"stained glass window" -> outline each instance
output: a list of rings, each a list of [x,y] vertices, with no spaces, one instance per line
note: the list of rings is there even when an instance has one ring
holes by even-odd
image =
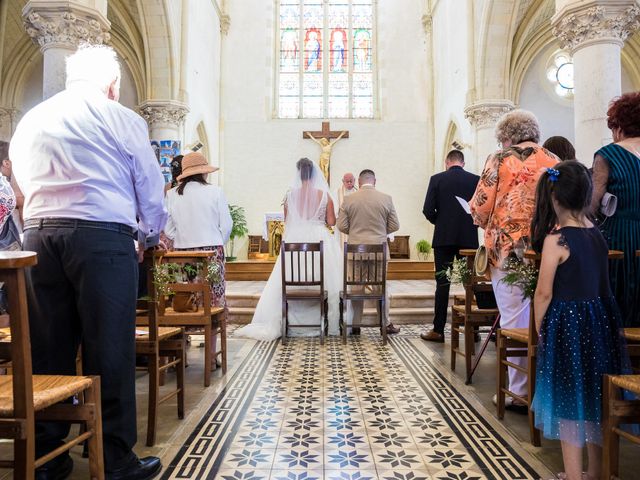
[[[373,0],[279,0],[279,55],[277,101],[277,113],[279,118],[374,118],[374,12]]]

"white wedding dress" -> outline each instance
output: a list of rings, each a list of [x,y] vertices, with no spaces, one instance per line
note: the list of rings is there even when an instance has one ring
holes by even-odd
[[[288,243],[323,242],[324,258],[324,281],[328,296],[328,335],[339,335],[339,292],[342,287],[343,258],[340,246],[340,236],[338,232],[333,233],[325,224],[329,193],[323,190],[321,200],[310,208],[296,208],[295,205],[300,203],[299,189],[288,191],[286,202],[288,209],[283,241]],[[280,337],[282,332],[282,294],[281,259],[277,258],[272,272],[261,296],[251,323],[237,330],[234,334],[236,336],[266,341],[274,340]],[[318,301],[296,301],[289,303],[289,336],[319,336],[319,329],[295,328],[295,324],[320,325],[320,309]],[[304,215],[305,210],[313,213]],[[345,321],[347,315],[345,309]]]

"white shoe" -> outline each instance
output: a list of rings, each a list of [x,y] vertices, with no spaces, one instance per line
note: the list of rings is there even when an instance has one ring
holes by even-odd
[[[505,397],[505,407],[508,407],[512,405],[513,403],[513,397]],[[494,405],[497,405],[497,394],[494,394],[493,398],[492,396],[492,401]]]

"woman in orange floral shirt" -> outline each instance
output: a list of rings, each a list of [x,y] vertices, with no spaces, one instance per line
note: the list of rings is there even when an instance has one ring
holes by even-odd
[[[528,326],[530,305],[530,299],[525,298],[521,288],[508,286],[502,280],[506,273],[502,268],[508,256],[522,256],[522,252],[529,246],[530,225],[535,205],[535,194],[537,182],[544,169],[555,165],[558,161],[557,157],[539,145],[540,133],[538,121],[532,113],[524,110],[515,110],[504,115],[496,125],[496,138],[503,148],[490,156],[487,160],[475,193],[470,203],[474,223],[485,230],[484,243],[488,253],[493,288],[501,318],[500,323],[502,328],[523,328]],[[520,396],[527,397],[526,375],[509,367],[509,389]],[[525,408],[507,397],[507,406],[526,412]],[[526,367],[526,357],[510,357],[513,363]]]

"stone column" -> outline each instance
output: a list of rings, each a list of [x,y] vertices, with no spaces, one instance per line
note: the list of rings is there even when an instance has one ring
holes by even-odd
[[[65,58],[76,50],[77,46],[82,43],[100,44],[108,42],[110,38],[109,32],[110,24],[106,17],[107,13],[107,0],[77,0],[69,1],[31,0],[25,6],[22,12],[25,30],[42,51],[44,64],[43,71],[43,99],[48,98],[65,88]]]
[[[184,103],[173,100],[150,100],[144,102],[138,107],[141,115],[148,122],[150,138],[165,178],[167,182],[171,179],[170,164],[173,157],[181,152],[182,148],[182,126],[189,109]]]
[[[502,99],[503,100],[485,100],[476,102],[466,107],[464,111],[465,116],[469,121],[475,130],[473,151],[474,157],[471,162],[467,160],[467,170],[475,173],[480,174],[483,168],[487,156],[496,151],[498,147],[495,135],[495,125],[502,115],[514,109],[514,105],[511,101]]]
[[[556,0],[556,13],[552,19],[554,35],[560,40],[562,47],[568,50],[573,57],[574,69],[574,115],[576,155],[579,160],[588,165],[592,164],[594,154],[599,148],[612,141],[612,135],[607,126],[606,114],[610,101],[621,94],[621,50],[627,37],[640,27],[640,6],[636,0]]]

